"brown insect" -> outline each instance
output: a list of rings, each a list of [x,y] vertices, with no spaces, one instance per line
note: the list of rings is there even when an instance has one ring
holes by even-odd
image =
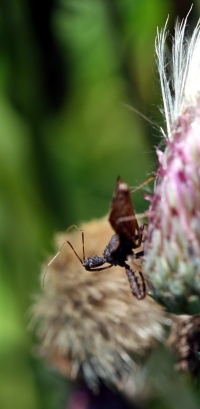
[[[92,257],[85,257],[84,233],[82,230],[83,261],[79,256],[70,242],[66,240],[59,251],[48,264],[45,273],[44,272],[43,285],[47,269],[59,254],[66,243],[68,243],[84,268],[89,271],[99,271],[110,268],[117,265],[124,267],[128,278],[133,295],[139,300],[143,299],[146,295],[146,286],[143,274],[139,272],[141,283],[138,282],[138,279],[126,261],[128,256],[134,256],[135,258],[139,258],[143,256],[143,251],[140,251],[135,254],[133,251],[141,246],[143,239],[144,228],[146,224],[144,223],[139,227],[131,199],[130,194],[132,193],[127,184],[122,181],[120,177],[118,177],[111,205],[111,209],[109,217],[109,221],[115,233],[111,238],[108,244],[105,248],[102,256],[95,255]],[[145,182],[141,186],[145,185],[155,177],[151,177]],[[106,263],[110,264],[107,266],[102,266]],[[134,191],[138,189],[137,187]]]
[[[133,295],[142,300],[146,294],[146,284],[142,272],[139,272],[142,283],[140,285],[135,274],[127,263],[126,261],[128,256],[134,255],[133,251],[141,246],[143,239],[144,228],[146,224],[144,223],[139,227],[131,199],[130,194],[130,190],[127,184],[122,181],[120,177],[118,177],[115,190],[113,197],[109,219],[111,225],[116,233],[112,236],[110,241],[104,251],[104,257],[109,264],[114,265],[118,265],[125,268]],[[143,254],[142,250],[135,255],[136,258],[142,257]]]

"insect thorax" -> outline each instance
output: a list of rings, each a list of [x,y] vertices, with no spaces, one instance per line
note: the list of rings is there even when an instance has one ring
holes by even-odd
[[[132,255],[133,255],[133,251],[132,249],[133,245],[131,241],[127,239],[123,238],[121,241],[117,234],[115,234],[111,237],[110,241],[106,247],[104,251],[103,255],[107,263],[109,263],[113,265],[118,265],[124,268],[127,257],[127,256]]]

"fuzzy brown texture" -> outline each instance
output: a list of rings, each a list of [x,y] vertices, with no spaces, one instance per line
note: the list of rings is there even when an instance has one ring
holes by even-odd
[[[143,356],[163,338],[163,325],[165,321],[165,316],[162,309],[149,297],[142,301],[138,301],[131,292],[124,268],[120,267],[113,267],[107,270],[99,271],[86,271],[67,243],[66,243],[61,252],[48,268],[42,294],[38,297],[32,309],[33,315],[32,324],[37,327],[37,334],[43,345],[43,352],[51,363],[67,376],[75,377],[82,373],[90,387],[95,388],[98,384],[99,379],[115,385],[121,388],[129,375],[135,373]],[[113,232],[106,218],[82,224],[81,228],[84,232],[86,257],[97,254],[101,256],[113,233]],[[82,259],[82,247],[81,232],[75,229],[70,233],[57,235],[55,240],[57,250],[61,247],[67,238],[70,241],[77,253]],[[132,270],[141,269],[141,261],[137,260],[138,266],[129,260]],[[44,273],[45,267],[42,272],[42,278]]]
[[[184,316],[175,317],[172,325],[171,332],[168,342],[168,344],[175,356],[177,362],[175,368],[184,372],[188,372],[194,377],[199,376],[200,366],[200,315],[192,317],[191,316],[183,315]]]

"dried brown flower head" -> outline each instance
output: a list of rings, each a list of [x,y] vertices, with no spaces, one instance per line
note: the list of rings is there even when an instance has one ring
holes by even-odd
[[[185,372],[189,372],[193,376],[199,375],[200,367],[200,315],[192,317],[191,316],[183,315],[183,316],[174,317],[174,321],[172,325],[171,332],[168,343],[177,360],[176,368]]]
[[[154,346],[163,338],[163,325],[165,318],[163,311],[153,300],[148,297],[143,301],[139,301],[133,297],[123,268],[115,267],[102,271],[86,271],[81,264],[67,243],[60,254],[49,267],[47,273],[42,295],[38,296],[35,304],[32,309],[33,313],[32,324],[37,325],[37,333],[43,345],[43,351],[51,362],[62,372],[66,375],[75,377],[81,373],[91,388],[96,388],[99,379],[121,387],[124,379],[131,373],[135,373],[137,366],[145,352]],[[87,256],[101,255],[113,232],[106,218],[81,225],[85,235],[85,250]],[[69,234],[57,234],[56,239],[56,248],[60,248],[66,239],[71,242],[78,254],[82,257],[82,250],[81,233],[76,230]],[[135,271],[136,264],[132,264]]]

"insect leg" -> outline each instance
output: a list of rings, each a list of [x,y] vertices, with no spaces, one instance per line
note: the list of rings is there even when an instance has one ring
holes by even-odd
[[[146,286],[144,278],[142,273],[140,272],[139,272],[142,282],[142,288],[141,286],[138,282],[138,279],[135,274],[127,264],[125,264],[125,268],[126,272],[129,282],[132,293],[138,300],[142,300],[146,295]]]
[[[144,238],[146,233],[144,229],[144,228],[149,226],[148,225],[147,223],[142,223],[139,228],[138,243],[138,247],[140,246],[143,241],[144,243]]]
[[[90,271],[101,271],[112,267],[114,265],[110,264],[109,266],[97,268],[93,268],[87,269]]]
[[[143,257],[144,255],[144,251],[142,251],[144,250],[140,251],[136,253],[134,252],[135,259],[139,259]]]
[[[139,271],[139,274],[141,278],[142,284],[142,289],[143,297],[141,299],[145,298],[147,290],[146,292],[146,284],[143,273]]]

